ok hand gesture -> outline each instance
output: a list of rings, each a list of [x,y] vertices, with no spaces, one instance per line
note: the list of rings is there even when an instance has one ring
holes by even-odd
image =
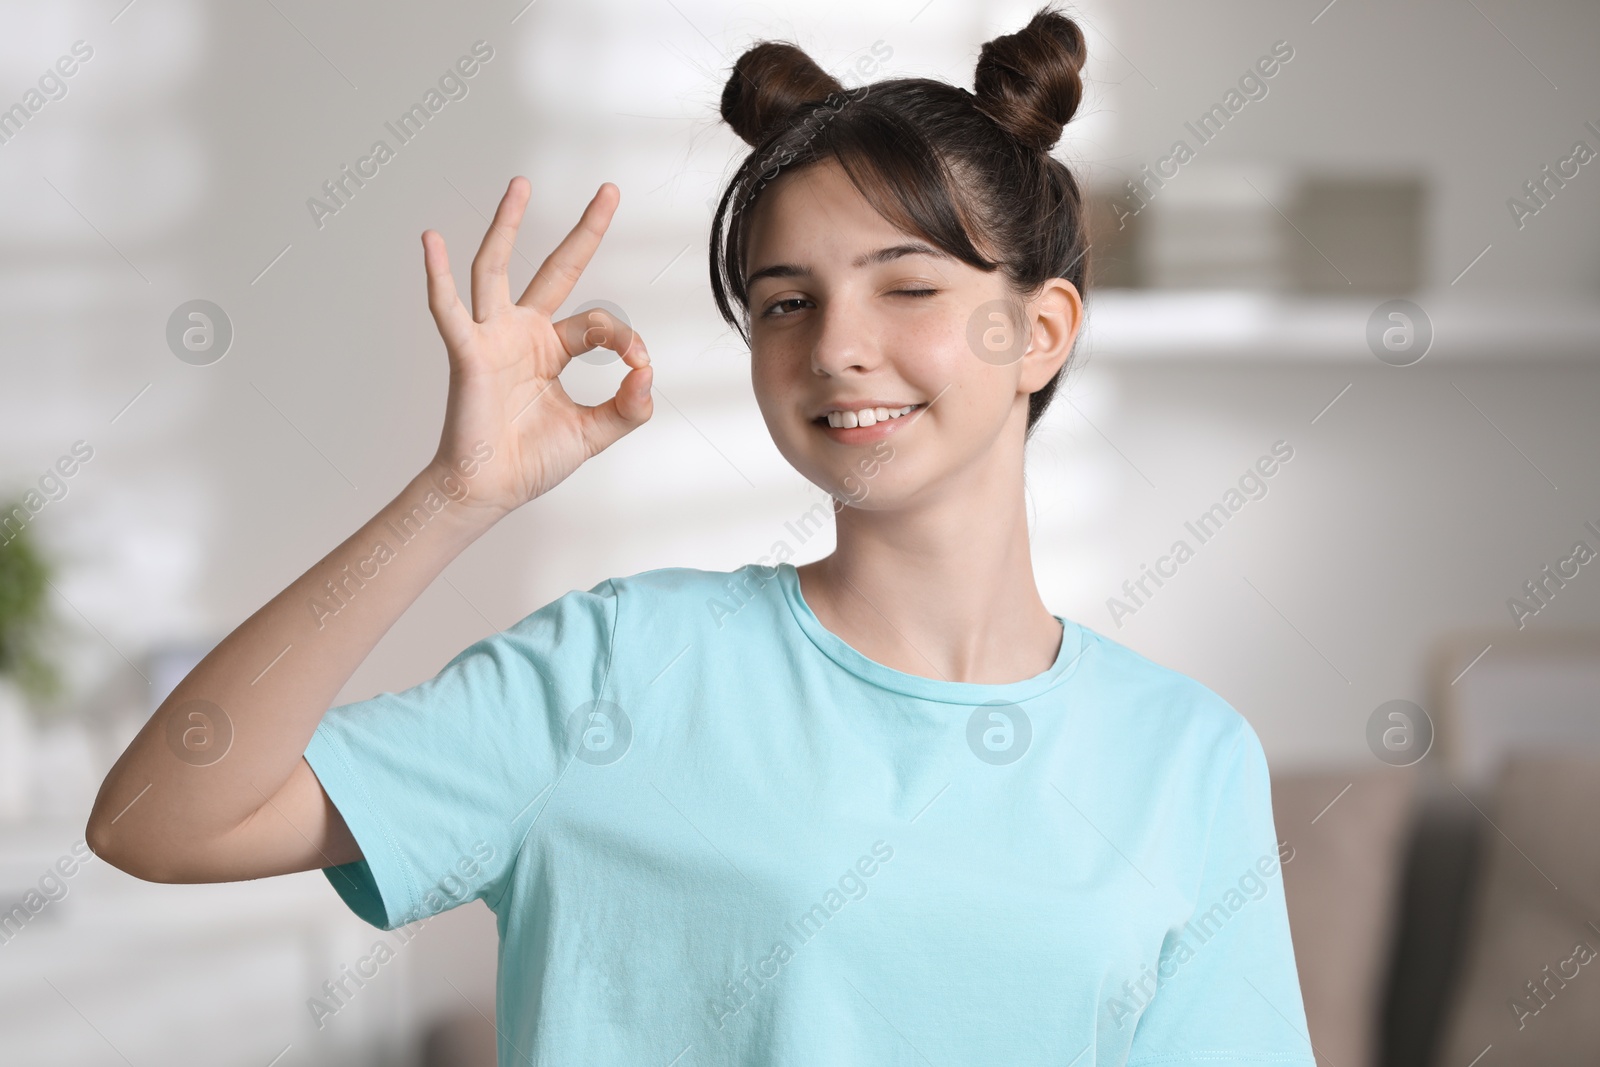
[[[614,183],[603,183],[565,239],[549,254],[515,304],[510,300],[507,267],[513,243],[531,193],[529,181],[519,176],[512,179],[471,266],[471,314],[459,299],[442,236],[430,229],[422,234],[430,308],[449,358],[449,389],[444,427],[432,468],[460,476],[462,460],[478,465],[459,504],[484,509],[495,520],[554,487],[582,463],[649,419],[653,410],[649,356],[642,338],[618,318],[599,308],[553,322],[551,316],[570,293],[604,235],[621,195]],[[572,358],[599,347],[616,350],[630,369],[613,397],[594,407],[574,403],[559,382],[559,374]],[[483,460],[482,444],[493,446],[492,459]]]

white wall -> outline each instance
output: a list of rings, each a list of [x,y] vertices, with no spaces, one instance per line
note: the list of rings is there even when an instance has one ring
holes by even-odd
[[[1021,24],[1033,7],[938,0],[864,6],[574,3],[320,6],[301,0],[222,6],[180,1],[0,5],[0,107],[7,106],[80,38],[95,54],[0,154],[0,490],[25,488],[81,438],[95,455],[34,522],[62,569],[53,603],[64,624],[74,708],[147,716],[144,652],[175,641],[214,642],[361,524],[432,454],[443,409],[447,367],[424,301],[419,232],[433,226],[447,235],[460,284],[491,209],[512,173],[529,174],[536,196],[511,272],[520,286],[603,180],[624,193],[612,230],[568,307],[598,296],[622,305],[652,345],[658,397],[653,421],[477,542],[385,637],[340,695],[346,701],[421,682],[464,646],[570,589],[661,565],[728,568],[761,556],[816,496],[774,451],[750,394],[744,354],[713,313],[706,277],[707,204],[743,153],[714,110],[730,63],[756,37],[795,37],[839,74],[880,40],[894,52],[882,75],[925,74],[968,84],[980,42]],[[1506,600],[1600,518],[1594,459],[1600,452],[1600,366],[1592,346],[1550,361],[1516,343],[1467,361],[1433,357],[1401,370],[1358,355],[1307,359],[1292,348],[1242,359],[1121,358],[1091,330],[1082,359],[1032,448],[1029,479],[1040,585],[1051,607],[1215,688],[1255,724],[1276,767],[1366,761],[1366,716],[1388,698],[1428,699],[1427,656],[1453,633],[1510,633]],[[1577,2],[1226,2],[1089,3],[1091,99],[1058,151],[1098,183],[1153,160],[1275,40],[1290,40],[1297,55],[1194,164],[1422,174],[1430,185],[1424,306],[1464,300],[1538,334],[1551,307],[1594,307],[1600,282],[1600,164],[1591,164],[1519,233],[1504,201],[1600,122],[1599,7]],[[338,214],[317,228],[304,203],[479,38],[496,50],[479,75]],[[1117,626],[1105,604],[1279,438],[1295,457],[1135,615]],[[418,1002],[442,1011],[454,1002],[447,974],[481,1006],[493,995],[491,916],[476,908],[439,925],[419,953]],[[207,368],[180,363],[163,339],[168,314],[195,296],[220,303],[237,329],[231,352]],[[1600,576],[1584,571],[1528,630],[1600,627]],[[565,380],[580,400],[600,400],[621,375],[576,363]],[[54,796],[51,828],[81,826],[91,798]]]
[[[77,633],[72,676],[83,699],[143,702],[143,683],[128,664],[159,641],[218,638],[362,522],[432,453],[442,412],[446,364],[424,304],[418,233],[430,225],[447,234],[459,278],[509,175],[528,173],[537,192],[512,273],[520,285],[604,179],[624,190],[614,227],[570,304],[600,296],[624,305],[656,353],[658,401],[653,423],[477,543],[389,634],[343,692],[344,700],[421,681],[464,645],[571,588],[658,565],[732,566],[766,552],[777,529],[814,498],[773,449],[750,397],[743,355],[712,312],[705,274],[706,207],[743,149],[714,116],[727,65],[756,36],[796,36],[839,73],[879,39],[894,49],[883,75],[928,74],[968,83],[979,43],[1019,24],[1032,7],[976,8],[942,1],[923,6],[532,5],[511,24],[518,7],[137,4],[120,13],[85,4],[7,6],[0,36],[8,101],[79,38],[96,54],[0,154],[4,247],[0,483],[24,486],[81,437],[96,454],[36,527],[65,565],[57,608]],[[1035,450],[1039,570],[1048,600],[1060,610],[1213,684],[1250,716],[1280,761],[1360,757],[1363,714],[1388,696],[1422,692],[1422,654],[1447,626],[1506,619],[1504,601],[1594,513],[1594,369],[1507,361],[1504,367],[1397,375],[1383,366],[1089,362],[1070,394],[1099,430],[1063,402]],[[1254,163],[1423,172],[1430,182],[1429,285],[1439,290],[1487,244],[1494,247],[1451,291],[1494,303],[1532,292],[1592,303],[1600,280],[1598,175],[1591,165],[1519,233],[1503,202],[1597,120],[1593,6],[1338,2],[1316,18],[1321,5],[1090,4],[1092,99],[1060,150],[1096,179],[1151,159],[1275,39],[1290,39],[1297,56],[1194,165]],[[1103,602],[1186,516],[1281,436],[1301,450],[1271,493],[1139,618],[1116,630]],[[304,203],[480,37],[496,49],[470,88],[319,231]],[[196,295],[221,303],[238,331],[229,356],[208,368],[179,363],[162,339],[168,313]],[[1538,625],[1596,621],[1597,591],[1577,586]],[[574,365],[571,388],[593,401],[616,383],[616,369]],[[1243,584],[1246,575],[1351,679],[1345,683]],[[1460,396],[1458,384],[1561,488],[1553,491]],[[1308,419],[1349,380],[1355,386],[1314,428]],[[1153,490],[1105,442],[1138,459]]]

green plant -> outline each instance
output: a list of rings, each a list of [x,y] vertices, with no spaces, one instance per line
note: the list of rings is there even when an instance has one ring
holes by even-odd
[[[41,700],[49,700],[61,694],[61,678],[55,667],[42,653],[45,632],[50,622],[46,594],[52,568],[35,545],[29,526],[24,526],[13,535],[6,527],[0,525],[0,678],[9,678],[26,695]],[[0,517],[28,512],[18,501],[0,506]]]

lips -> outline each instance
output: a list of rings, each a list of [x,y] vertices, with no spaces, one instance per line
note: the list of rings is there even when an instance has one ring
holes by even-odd
[[[830,426],[840,428],[864,427],[902,417],[916,410],[921,405],[911,404],[901,405],[881,405],[830,411],[820,418]]]
[[[913,422],[926,405],[920,403],[895,406],[882,405],[831,411],[812,420],[813,424],[835,440],[851,444],[868,442],[888,436]],[[879,410],[884,412],[883,419],[878,417]]]
[[[883,421],[877,415],[877,409],[884,409],[886,419],[889,412],[899,412],[906,408],[915,408],[923,405],[919,402],[907,400],[903,398],[858,397],[860,398],[842,398],[815,411],[812,421],[826,421],[829,417],[847,413],[857,416],[871,410],[874,414],[872,421]]]

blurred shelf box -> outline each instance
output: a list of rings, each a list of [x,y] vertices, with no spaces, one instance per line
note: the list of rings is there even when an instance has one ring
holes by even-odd
[[[1464,361],[1588,360],[1600,356],[1600,299],[1500,292],[1492,298],[1451,288],[1453,279],[1428,277],[1424,262],[1429,187],[1421,177],[1402,174],[1335,174],[1262,165],[1216,164],[1166,177],[1143,171],[1121,185],[1090,188],[1086,208],[1091,241],[1086,353],[1109,360],[1234,360],[1283,362],[1376,361],[1368,324],[1377,319],[1376,337],[1391,321],[1377,309],[1390,300],[1408,300],[1421,309],[1417,329],[1431,331],[1431,340],[1417,366]]]
[[[1295,365],[1331,362],[1380,363],[1367,341],[1368,322],[1388,296],[1334,297],[1245,291],[1090,289],[1082,341],[1084,357],[1116,363],[1126,361],[1259,361]],[[1434,333],[1430,349],[1411,369],[1460,362],[1525,363],[1541,361],[1600,362],[1600,301],[1556,300],[1507,295],[1488,302],[1480,296],[1423,292],[1394,295],[1413,301],[1425,313]]]
[[[1427,189],[1422,178],[1408,175],[1335,175],[1262,165],[1213,165],[1165,179],[1147,169],[1119,187],[1099,186],[1088,192],[1087,215],[1093,247],[1089,261],[1093,286],[1159,289],[1203,288],[1341,295],[1392,295],[1414,291],[1425,285],[1423,258]]]

